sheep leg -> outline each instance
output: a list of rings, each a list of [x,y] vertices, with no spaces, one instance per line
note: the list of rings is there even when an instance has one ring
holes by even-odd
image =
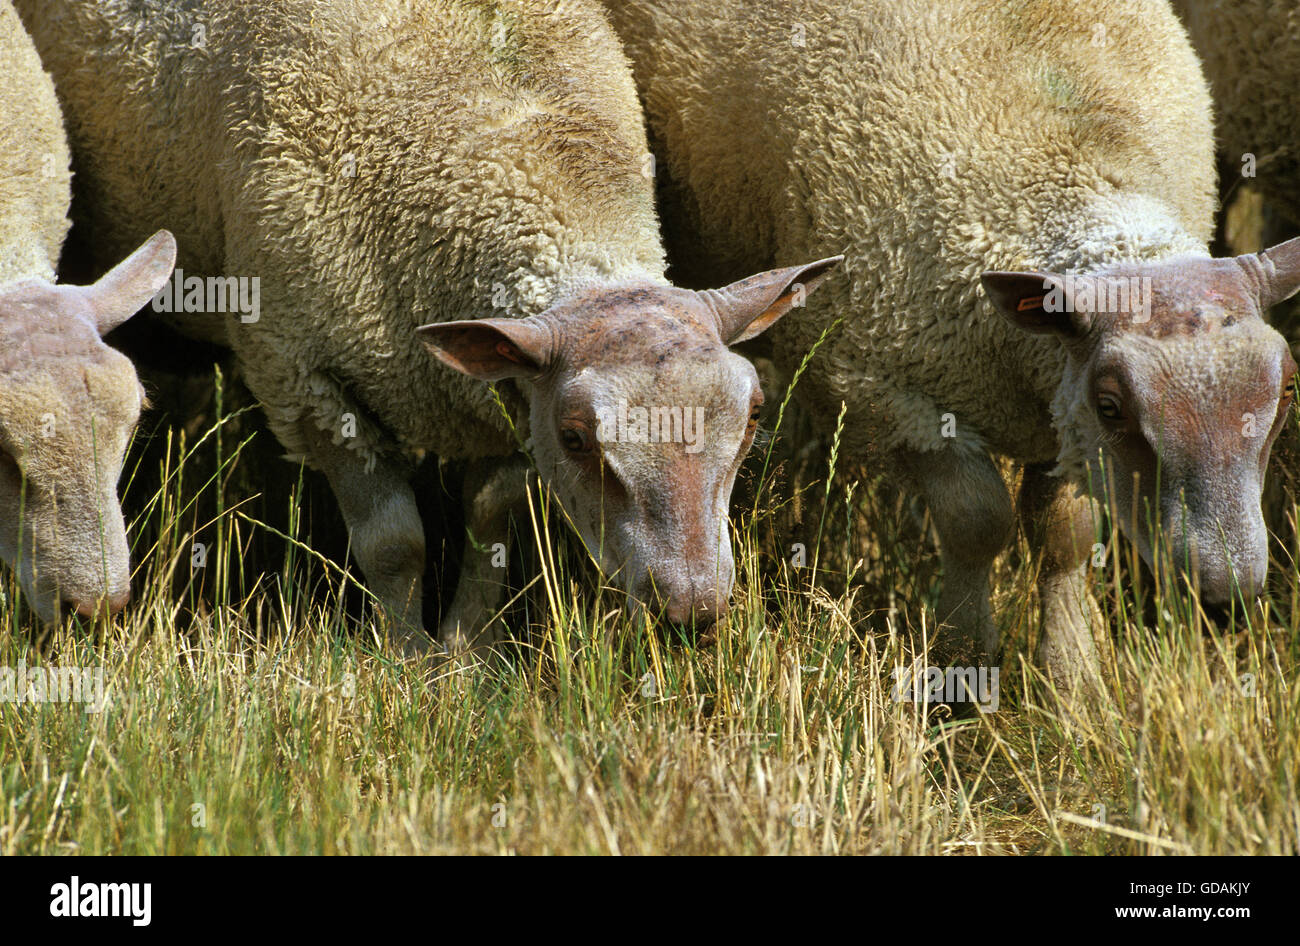
[[[494,458],[472,462],[466,473],[464,492],[466,535],[460,575],[452,604],[440,623],[439,637],[450,652],[457,653],[493,645],[502,639],[502,622],[496,618],[505,594],[510,544],[510,523],[512,514],[526,515],[526,463],[521,456],[503,460]]]
[[[333,443],[330,436],[309,423],[302,424],[311,452],[310,463],[326,475],[348,528],[351,550],[363,573],[369,590],[378,598],[388,615],[390,639],[405,657],[426,657],[433,649],[433,643],[422,629],[422,580],[425,557],[424,531],[413,491],[400,464],[382,456],[368,472],[364,456]]]
[[[1071,689],[1082,677],[1099,680],[1100,666],[1093,630],[1105,626],[1088,581],[1088,565],[1095,537],[1095,505],[1091,497],[1078,495],[1074,485],[1050,474],[1050,465],[1030,465],[1025,468],[1018,509],[1025,534],[1040,560],[1038,583],[1042,613],[1041,633],[1034,662],[1063,689]]]
[[[975,658],[977,662],[996,657],[1000,639],[990,609],[989,573],[992,563],[1005,546],[1014,526],[1014,513],[1006,486],[992,459],[981,450],[954,446],[945,450],[907,453],[901,457],[903,472],[925,499],[938,534],[944,575],[938,610],[939,622],[950,627],[952,635],[943,650],[956,659]]]

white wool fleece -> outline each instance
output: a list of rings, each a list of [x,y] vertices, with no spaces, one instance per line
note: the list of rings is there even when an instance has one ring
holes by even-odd
[[[1174,0],[1173,4],[1186,26],[1201,59],[1214,96],[1218,145],[1225,163],[1225,173],[1245,184],[1256,184],[1294,223],[1300,225],[1300,105],[1296,104],[1300,81],[1300,7],[1286,0]]]
[[[61,116],[52,83],[9,0],[0,0],[0,285],[34,277],[53,283],[59,254],[69,226],[67,214],[70,201],[69,154]]]
[[[431,322],[537,314],[583,284],[627,276],[663,282],[664,268],[643,122],[626,58],[594,0],[211,0],[20,0],[18,6],[56,80],[76,158],[81,205],[106,262],[161,225],[176,233],[180,267],[188,275],[260,278],[261,311],[255,323],[231,314],[171,316],[183,331],[229,344],[278,437],[291,453],[307,453],[301,426],[310,419],[346,446],[370,455],[420,448],[459,458],[508,454],[517,447],[486,384],[442,368],[414,338],[415,327]]]
[[[1151,261],[1207,251],[1217,201],[1209,95],[1196,57],[1167,3],[1110,0],[607,0],[606,7],[630,54],[665,180],[663,212],[667,241],[692,282],[717,282],[758,266],[843,252],[846,271],[770,332],[776,357],[792,370],[835,318],[844,320],[810,365],[799,392],[818,414],[833,418],[847,401],[845,449],[863,458],[901,449],[933,450],[959,443],[1028,461],[1074,463],[1077,446],[1058,443],[1052,416],[1066,360],[1056,339],[1027,335],[993,312],[980,293],[980,273],[991,270],[1087,271],[1118,260]]]

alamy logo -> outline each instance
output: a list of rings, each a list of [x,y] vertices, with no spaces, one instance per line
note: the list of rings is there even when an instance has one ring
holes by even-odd
[[[1000,702],[1000,667],[949,667],[945,669],[932,666],[920,669],[899,666],[891,673],[895,681],[891,696],[895,702],[957,703],[973,702],[982,713],[996,712]]]
[[[193,313],[220,314],[238,312],[242,323],[251,324],[260,320],[260,277],[213,277],[185,276],[182,269],[176,268],[170,281],[162,287],[152,300],[153,311],[161,313]]]
[[[1136,277],[1075,276],[1069,275],[1044,281],[1044,287],[1047,291],[1042,301],[1043,310],[1052,313],[1070,313],[1131,314],[1134,322],[1146,322],[1150,320],[1152,308],[1152,277]]]
[[[616,409],[606,407],[598,410],[597,440],[602,443],[615,442],[640,443],[684,443],[687,454],[699,453],[703,448],[704,407],[660,406],[629,406],[625,399],[620,399]]]
[[[151,883],[81,883],[78,875],[73,875],[68,883],[56,883],[50,889],[51,896],[50,913],[52,917],[131,917],[134,927],[148,926],[151,921]]]
[[[0,701],[15,704],[34,703],[84,703],[86,713],[97,713],[103,708],[105,701],[103,667],[28,666],[21,658],[16,667],[0,666]]]

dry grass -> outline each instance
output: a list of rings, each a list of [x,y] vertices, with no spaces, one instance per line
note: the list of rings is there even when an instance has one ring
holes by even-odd
[[[1267,506],[1274,556],[1267,607],[1216,627],[1185,593],[1152,594],[1127,545],[1107,535],[1107,564],[1094,583],[1109,624],[1109,693],[1064,701],[1027,666],[1037,626],[1033,563],[1021,539],[997,563],[994,604],[1005,646],[998,711],[954,718],[947,709],[892,699],[895,667],[927,665],[939,574],[923,507],[859,470],[838,469],[831,440],[818,440],[807,418],[773,398],[767,425],[784,433],[755,449],[736,492],[738,588],[733,612],[706,640],[669,639],[623,617],[617,594],[601,589],[541,500],[523,531],[534,552],[515,561],[511,623],[525,641],[493,663],[444,670],[435,681],[385,656],[366,593],[346,569],[346,539],[324,483],[285,464],[241,389],[218,376],[215,387],[193,378],[154,380],[156,404],[194,403],[199,390],[217,393],[205,409],[155,414],[134,447],[125,490],[138,604],[97,633],[72,624],[46,638],[16,604],[17,587],[7,572],[0,586],[0,667],[38,664],[102,668],[112,701],[98,714],[71,703],[0,703],[0,853],[525,853],[1300,854],[1300,642],[1299,431],[1293,418],[1275,448]],[[432,466],[420,478],[430,528],[430,620],[460,557],[455,477]],[[1247,192],[1228,218],[1227,242],[1237,253],[1258,248],[1262,210]],[[1293,342],[1299,322],[1291,310],[1277,315]],[[203,568],[193,568],[195,541],[207,550]],[[795,542],[804,544],[804,567],[791,565]]]
[[[831,451],[787,455],[782,444],[810,442],[806,431],[757,450],[737,508],[739,585],[733,614],[704,641],[670,639],[630,622],[572,552],[542,500],[536,502],[536,552],[519,572],[532,581],[512,613],[525,642],[494,663],[445,669],[434,682],[383,655],[379,627],[354,579],[312,549],[311,516],[320,487],[291,469],[272,485],[252,416],[215,404],[215,421],[193,440],[170,426],[140,440],[127,497],[134,519],[137,604],[98,636],[72,624],[41,643],[19,608],[6,608],[0,665],[102,666],[112,701],[98,714],[74,704],[0,704],[0,853],[1297,853],[1300,849],[1300,707],[1297,702],[1294,423],[1286,435],[1274,509],[1280,527],[1269,611],[1222,629],[1209,624],[1183,595],[1150,600],[1119,544],[1096,583],[1112,627],[1110,694],[1063,703],[1025,664],[1036,625],[1032,565],[1021,542],[998,565],[996,610],[1006,641],[998,711],[955,719],[945,709],[892,699],[894,667],[925,664],[938,578],[922,509],[878,483],[826,467]],[[796,569],[784,555],[793,542],[806,543],[806,566]],[[192,568],[195,540],[208,546],[203,569]]]

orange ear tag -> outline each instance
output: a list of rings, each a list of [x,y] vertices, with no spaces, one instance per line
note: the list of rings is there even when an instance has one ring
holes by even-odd
[[[1024,312],[1028,310],[1042,307],[1045,300],[1045,296],[1031,297],[1020,300],[1016,311]]]

